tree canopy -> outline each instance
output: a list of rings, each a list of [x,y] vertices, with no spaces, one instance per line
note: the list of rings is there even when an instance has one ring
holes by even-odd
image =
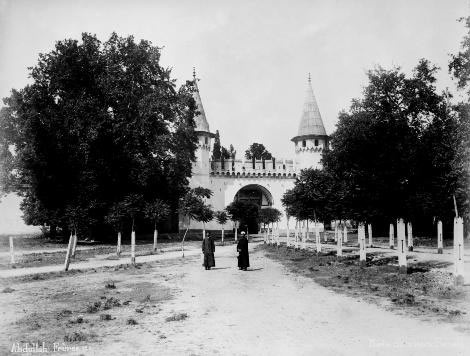
[[[80,41],[69,39],[57,42],[53,50],[39,56],[38,63],[30,69],[31,84],[20,90],[12,90],[11,96],[5,99],[0,114],[0,183],[4,190],[16,192],[25,199],[21,207],[27,224],[45,224],[67,228],[66,212],[72,207],[79,209],[83,217],[81,225],[85,233],[92,234],[102,227],[110,210],[129,196],[139,194],[148,202],[159,199],[166,200],[175,213],[179,198],[186,191],[197,141],[194,131],[194,116],[196,106],[191,94],[195,87],[190,81],[177,90],[170,70],[160,66],[161,49],[144,40],[136,42],[132,36],[124,38],[114,33],[106,42],[99,41],[95,36],[84,33]]]
[[[263,144],[257,143],[252,143],[246,151],[245,150],[245,155],[246,159],[253,159],[253,158],[257,160],[268,160],[272,159],[272,154],[268,151],[267,150]]]
[[[424,59],[418,63],[411,76],[407,76],[398,68],[387,70],[379,67],[368,72],[369,83],[364,89],[362,98],[353,100],[349,111],[340,113],[336,130],[331,137],[331,149],[326,149],[323,154],[323,172],[308,170],[301,173],[293,189],[284,195],[283,202],[289,215],[302,219],[313,219],[312,212],[324,219],[352,219],[363,222],[372,220],[391,221],[401,217],[432,228],[432,221],[437,218],[450,221],[454,215],[453,206],[454,194],[461,212],[468,210],[468,192],[465,188],[464,159],[461,147],[462,126],[459,113],[449,102],[449,93],[437,93],[435,85],[437,68]]]

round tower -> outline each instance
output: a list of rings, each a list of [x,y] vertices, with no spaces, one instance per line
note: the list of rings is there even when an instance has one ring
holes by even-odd
[[[321,169],[321,163],[322,153],[325,148],[328,147],[328,136],[324,127],[320,112],[314,95],[311,83],[311,78],[309,74],[305,100],[297,135],[291,139],[295,145],[295,165],[297,170],[308,168],[312,168]]]
[[[210,130],[202,103],[197,83],[198,79],[197,80],[195,70],[193,67],[193,76],[195,85],[195,89],[193,93],[193,97],[196,103],[198,113],[194,119],[196,125],[195,130],[198,137],[198,142],[197,149],[195,153],[196,157],[196,161],[193,163],[192,170],[193,177],[191,185],[207,187],[210,173],[210,161],[212,146],[212,140],[215,136]]]

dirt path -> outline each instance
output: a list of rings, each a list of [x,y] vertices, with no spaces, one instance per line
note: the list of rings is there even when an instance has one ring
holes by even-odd
[[[147,317],[123,335],[115,335],[97,345],[92,345],[90,351],[100,354],[126,355],[130,354],[149,355],[159,354],[172,355],[288,355],[421,355],[467,355],[470,345],[468,336],[454,330],[451,325],[431,323],[397,315],[357,299],[337,294],[317,285],[310,279],[290,274],[279,264],[265,257],[262,251],[251,254],[251,271],[243,272],[234,267],[236,261],[233,246],[216,250],[216,270],[205,271],[201,266],[199,257],[190,257],[182,264],[165,264],[161,271],[163,276],[169,272],[182,277],[159,282],[179,290],[173,300],[163,304],[160,312]],[[166,321],[167,317],[185,312],[189,317],[180,321]]]

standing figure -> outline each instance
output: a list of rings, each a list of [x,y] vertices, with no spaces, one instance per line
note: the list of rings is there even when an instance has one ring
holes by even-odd
[[[237,252],[239,253],[238,258],[238,269],[246,271],[248,266],[250,268],[249,259],[248,244],[248,240],[244,231],[241,232],[241,237],[237,245]]]
[[[210,270],[212,268],[210,267],[215,267],[215,256],[214,258],[215,246],[214,241],[208,232],[202,242],[202,251],[204,255],[204,262],[203,264],[206,270]]]

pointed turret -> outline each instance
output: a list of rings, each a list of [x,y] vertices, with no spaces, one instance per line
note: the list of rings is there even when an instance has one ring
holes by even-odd
[[[326,131],[324,127],[321,115],[313,91],[311,83],[311,78],[309,74],[305,100],[304,103],[303,110],[300,122],[298,131],[297,136],[292,139],[292,141],[300,140],[300,139],[316,137],[319,138],[327,136]]]
[[[205,113],[200,96],[199,89],[197,83],[198,79],[196,77],[196,73],[194,67],[193,69],[193,75],[195,86],[195,90],[193,93],[193,97],[196,103],[199,114],[194,118],[196,125],[195,131],[200,132],[210,133],[210,130],[209,125],[207,121]]]
[[[318,106],[313,91],[311,83],[310,73],[308,77],[308,82],[304,104],[301,118],[297,134],[294,138],[290,139],[295,143],[296,161],[296,167],[300,169],[309,168],[321,168],[321,158],[323,149],[328,146],[328,138]]]

